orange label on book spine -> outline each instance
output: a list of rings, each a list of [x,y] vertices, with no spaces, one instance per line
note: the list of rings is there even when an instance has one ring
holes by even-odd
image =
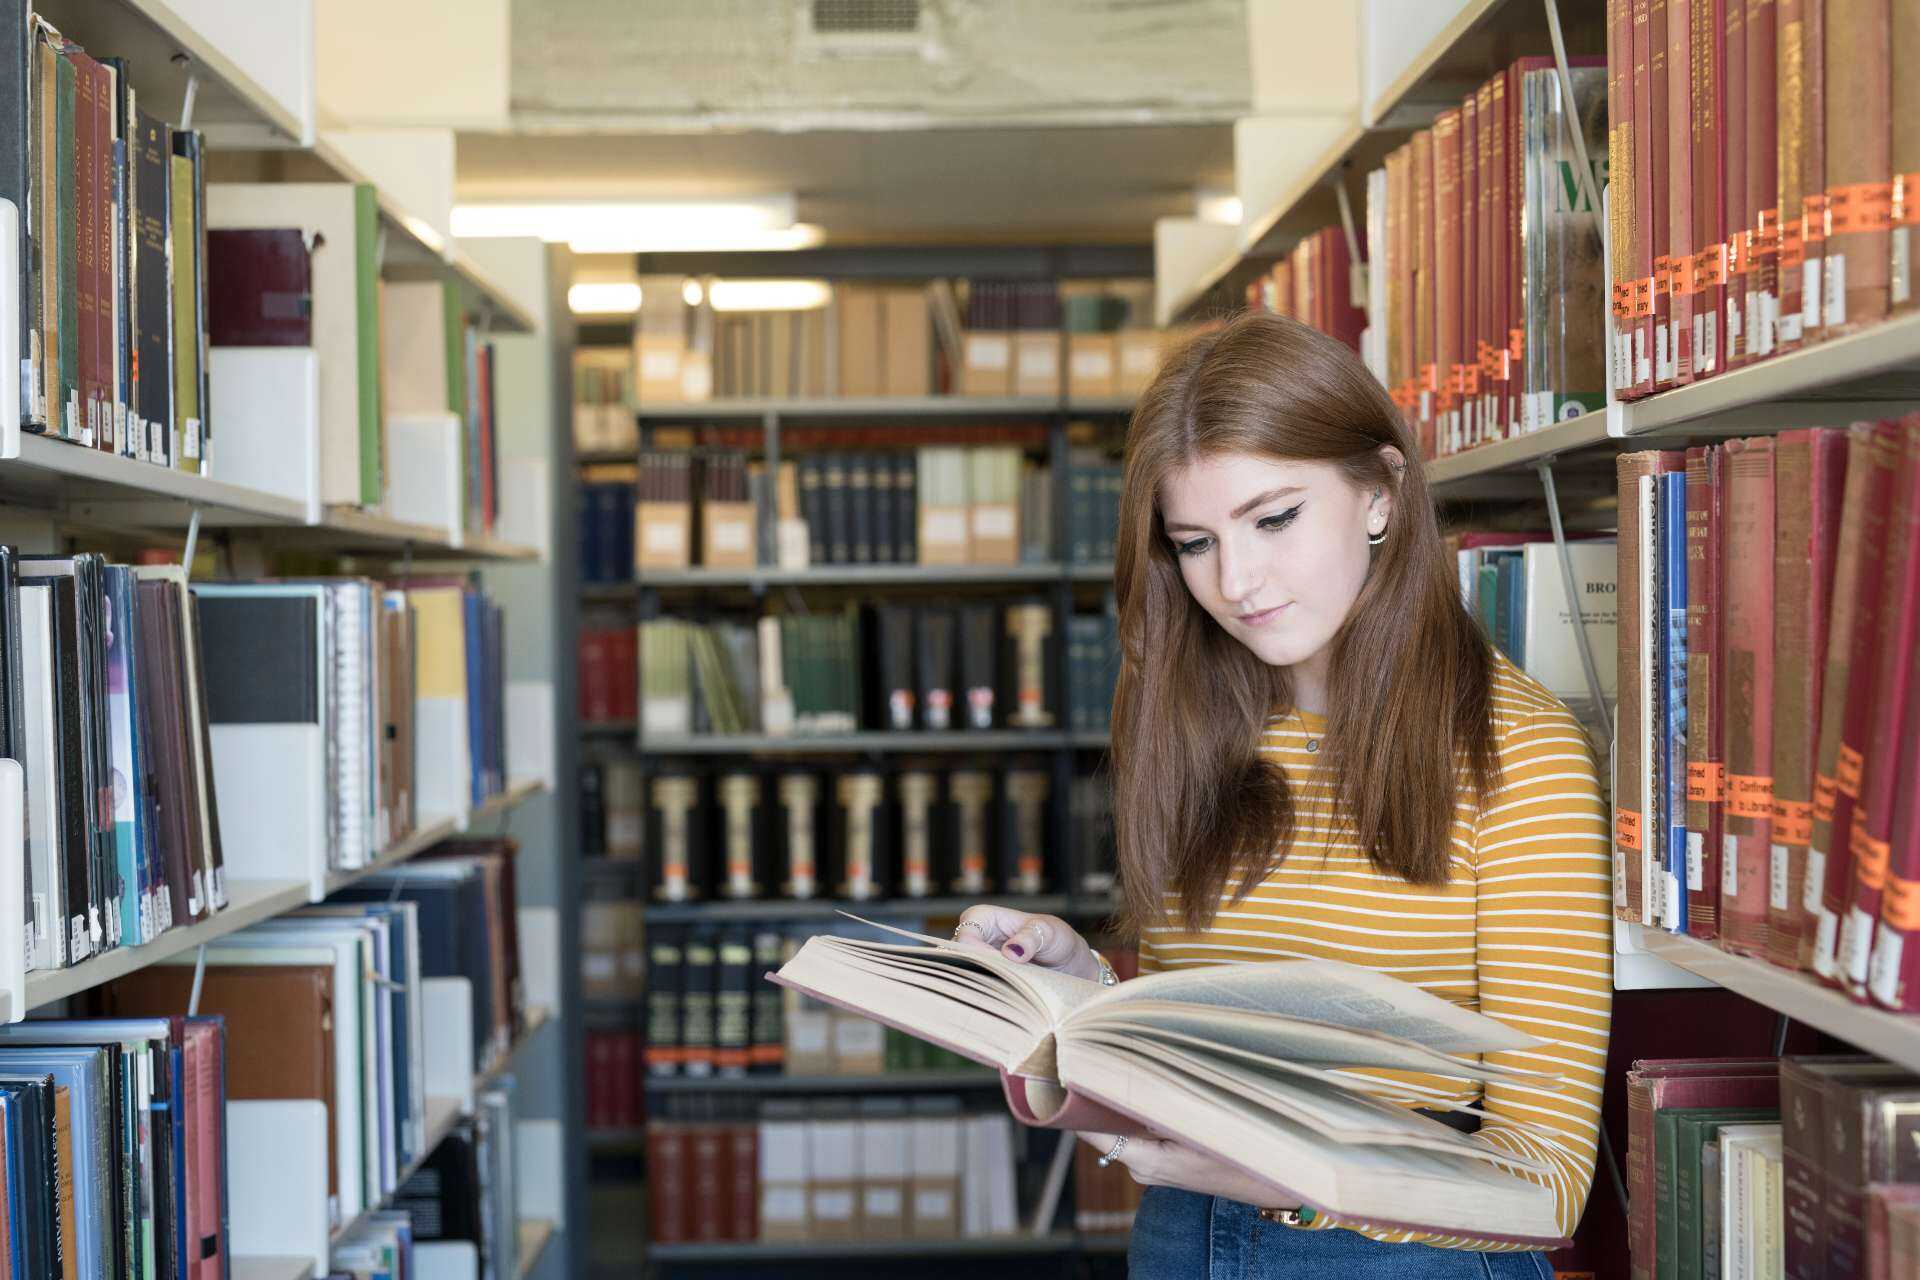
[[[1644,319],[1652,316],[1654,308],[1654,290],[1652,277],[1644,277],[1631,282],[1630,317],[1634,319]]]
[[[1620,318],[1625,318],[1629,312],[1629,301],[1631,290],[1630,284],[1624,281],[1613,283],[1611,291],[1611,301],[1614,314]]]
[[[1715,803],[1723,800],[1724,792],[1725,768],[1722,762],[1690,762],[1687,767],[1687,798],[1689,802],[1706,803]]]
[[[1879,890],[1883,888],[1890,859],[1890,845],[1888,841],[1875,838],[1867,834],[1863,828],[1856,828],[1852,832],[1851,849],[1855,865],[1856,877],[1861,884],[1871,890]]]
[[[1750,775],[1729,775],[1727,782],[1727,811],[1729,815],[1744,819],[1769,820],[1772,814],[1772,776]]]
[[[1851,184],[1828,189],[1827,230],[1829,236],[1889,230],[1892,224],[1892,183],[1888,181]]]
[[[1757,258],[1773,257],[1779,251],[1780,219],[1778,209],[1759,210],[1754,231],[1753,252]]]
[[[1655,257],[1653,268],[1653,288],[1656,296],[1670,294],[1672,290],[1672,281],[1673,261],[1670,255],[1663,254]]]
[[[1814,819],[1812,803],[1803,801],[1787,801],[1776,798],[1773,805],[1771,838],[1773,842],[1793,846],[1805,846],[1810,844]]]
[[[1510,329],[1507,349],[1510,358],[1515,361],[1522,360],[1524,352],[1524,330],[1520,328]]]
[[[1892,220],[1897,225],[1920,225],[1920,172],[1896,175],[1893,186]]]
[[[1837,781],[1839,792],[1858,800],[1862,780],[1863,758],[1860,751],[1843,742],[1839,749],[1837,764]]]
[[[1838,787],[1835,779],[1826,775],[1815,776],[1813,807],[1813,814],[1815,822],[1831,822],[1833,818]]]
[[[1827,196],[1823,192],[1803,196],[1803,237],[1809,247],[1819,244],[1824,240],[1827,233],[1826,226]]]
[[[1634,811],[1621,809],[1616,811],[1615,822],[1615,835],[1616,843],[1624,848],[1636,851],[1642,850],[1641,815]]]
[[[1882,905],[1882,918],[1890,926],[1904,933],[1920,932],[1920,881],[1903,879],[1898,876],[1888,875]]]
[[[1780,229],[1779,262],[1782,268],[1801,266],[1805,260],[1804,222],[1799,218],[1788,218],[1782,224]]]
[[[1695,276],[1696,288],[1702,289],[1721,285],[1726,282],[1726,244],[1714,244],[1695,255]]]
[[[1731,274],[1737,275],[1749,272],[1753,268],[1752,251],[1753,235],[1749,229],[1741,229],[1732,233],[1728,245],[1730,262],[1728,268]]]

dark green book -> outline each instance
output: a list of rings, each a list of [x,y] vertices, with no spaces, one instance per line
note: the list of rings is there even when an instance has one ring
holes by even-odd
[[[1699,1280],[1701,1273],[1702,1220],[1700,1158],[1705,1139],[1722,1125],[1778,1118],[1778,1108],[1663,1108],[1655,1113],[1655,1164],[1656,1280]]]

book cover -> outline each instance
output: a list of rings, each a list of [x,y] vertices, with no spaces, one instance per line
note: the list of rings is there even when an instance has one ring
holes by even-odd
[[[1663,825],[1661,853],[1665,878],[1659,923],[1670,932],[1687,931],[1686,907],[1689,894],[1685,813],[1686,790],[1688,633],[1687,628],[1688,592],[1686,474],[1676,469],[1660,476],[1660,593],[1655,631],[1661,645],[1660,804]]]
[[[1826,1093],[1828,1128],[1825,1168],[1825,1221],[1829,1276],[1849,1277],[1863,1274],[1868,1186],[1876,1182],[1912,1183],[1920,1180],[1920,1089],[1910,1077],[1898,1084],[1868,1079],[1832,1079]]]
[[[1650,451],[1622,454],[1617,462],[1618,501],[1621,514],[1617,590],[1620,644],[1615,769],[1612,790],[1614,805],[1614,895],[1616,916],[1629,923],[1652,924],[1658,895],[1652,880],[1654,857],[1658,847],[1656,700],[1655,689],[1658,653],[1654,630],[1653,589],[1657,566],[1657,543],[1653,541],[1656,475],[1684,467],[1683,453]]]
[[[1802,0],[1802,25],[1803,129],[1801,179],[1801,233],[1805,258],[1801,266],[1802,341],[1817,341],[1824,323],[1823,287],[1826,228],[1826,188],[1825,13],[1828,0]]]
[[[1885,318],[1889,305],[1891,201],[1892,4],[1887,0],[1827,0],[1824,13],[1826,209],[1827,231],[1824,262],[1823,326],[1831,333],[1845,333]]]
[[[1774,440],[1768,436],[1730,441],[1726,446],[1728,493],[1726,534],[1729,562],[1725,646],[1726,679],[1722,689],[1727,765],[1726,833],[1724,837],[1721,894],[1721,937],[1724,948],[1755,955],[1766,950],[1772,807],[1772,730],[1774,515]]]
[[[1460,449],[1457,369],[1460,363],[1462,267],[1461,228],[1461,111],[1456,108],[1441,112],[1433,125],[1434,283],[1435,364],[1437,387],[1435,410],[1437,450],[1444,456]]]
[[[1769,886],[1767,959],[1789,968],[1797,967],[1807,920],[1805,883],[1813,826],[1815,773],[1830,622],[1835,621],[1834,574],[1845,494],[1849,435],[1835,429],[1805,429],[1781,433],[1776,444],[1774,591],[1773,747],[1771,773],[1774,780]],[[1837,608],[1850,625],[1850,603]]]
[[[1632,381],[1632,264],[1636,256],[1632,238],[1635,227],[1633,215],[1636,198],[1633,156],[1635,118],[1633,110],[1634,75],[1633,0],[1606,0],[1609,158],[1608,236],[1611,270],[1611,312],[1614,322],[1609,385],[1615,392],[1627,393]]]
[[[1748,358],[1762,359],[1774,353],[1778,300],[1776,273],[1778,248],[1777,15],[1775,0],[1745,0],[1746,101],[1745,137],[1749,251],[1747,255],[1744,285]]]
[[[1642,137],[1648,199],[1641,216],[1646,242],[1644,257],[1651,300],[1650,329],[1645,340],[1650,362],[1651,386],[1658,390],[1672,385],[1674,380],[1673,354],[1669,344],[1672,304],[1672,272],[1670,227],[1672,186],[1676,178],[1670,166],[1670,116],[1668,94],[1669,0],[1649,0],[1645,46],[1647,118]]]
[[[1707,940],[1718,937],[1721,808],[1724,795],[1724,767],[1717,691],[1722,571],[1720,507],[1724,499],[1720,450],[1709,446],[1687,450],[1687,621],[1688,649],[1686,786],[1687,932]]]

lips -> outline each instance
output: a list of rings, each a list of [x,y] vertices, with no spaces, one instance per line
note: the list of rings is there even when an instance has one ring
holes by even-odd
[[[1236,620],[1240,625],[1257,628],[1268,624],[1278,619],[1283,611],[1291,605],[1282,605],[1257,613],[1239,615]]]

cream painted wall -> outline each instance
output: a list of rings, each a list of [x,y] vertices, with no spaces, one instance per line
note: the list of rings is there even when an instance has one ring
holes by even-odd
[[[327,126],[439,126],[478,129],[505,128],[508,118],[509,52],[509,0],[323,0],[315,6],[318,98],[322,122]]]
[[[1357,115],[1361,98],[1361,0],[1247,0],[1248,51],[1254,115]]]

